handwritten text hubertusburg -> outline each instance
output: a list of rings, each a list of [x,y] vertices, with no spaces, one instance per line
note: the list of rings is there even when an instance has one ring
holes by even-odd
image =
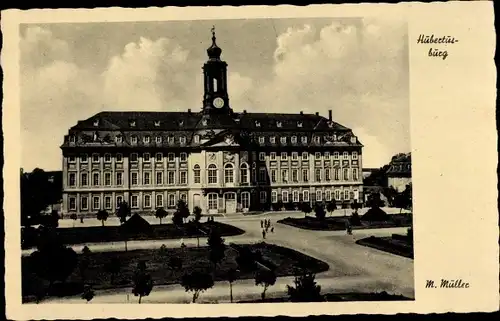
[[[435,284],[434,280],[427,280],[426,283],[425,287],[428,288],[469,288],[470,286],[468,282],[465,282],[461,279],[449,280],[445,279],[441,279],[439,286]]]
[[[417,44],[434,44],[443,45],[454,44],[458,42],[459,40],[453,37],[449,36],[436,37],[434,34],[428,35],[420,34],[417,40]],[[430,47],[428,53],[428,57],[441,57],[444,61],[448,56],[448,52],[449,51]]]

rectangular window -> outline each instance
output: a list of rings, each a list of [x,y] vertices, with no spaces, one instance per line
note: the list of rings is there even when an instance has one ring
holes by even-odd
[[[184,185],[187,184],[187,171],[181,171],[180,174],[180,184]]]
[[[123,173],[119,172],[117,172],[116,175],[116,185],[120,186],[123,185]]]
[[[74,197],[70,197],[69,200],[69,210],[76,210],[76,198]]]
[[[137,144],[137,136],[132,136],[131,139],[131,143],[133,144]]]
[[[275,169],[271,169],[271,181],[272,183],[276,183],[277,181],[277,170]]]
[[[162,142],[162,137],[160,136],[156,136],[155,140],[156,138],[156,143],[159,144]]]
[[[270,155],[270,160],[276,160],[276,152],[271,152]]]
[[[303,136],[301,137],[301,141],[304,145],[305,144],[307,143],[307,136]]]
[[[309,156],[308,152],[303,152],[302,155],[302,160],[308,160]]]
[[[122,143],[123,137],[121,136],[116,136],[115,138],[115,142],[118,143]]]
[[[339,152],[334,152],[333,157],[335,160],[339,159]]]
[[[187,203],[187,194],[185,193],[181,193],[180,196],[180,200],[182,200],[186,205]]]
[[[321,169],[316,169],[315,172],[315,181],[317,182],[321,182]]]
[[[309,192],[308,190],[304,190],[303,193],[303,201],[305,202],[309,202]]]
[[[121,153],[117,153],[116,156],[116,162],[118,163],[122,163],[123,161],[123,155]]]
[[[281,160],[287,160],[287,152],[281,152]]]
[[[138,154],[136,153],[131,153],[130,156],[130,162],[133,162],[134,163],[138,161]]]
[[[288,195],[288,191],[282,191],[282,199],[283,203],[287,203],[289,202]]]
[[[175,172],[173,171],[168,171],[167,174],[167,184],[170,185],[174,185],[175,183]]]
[[[151,208],[151,195],[147,194],[145,194],[144,197],[144,208]]]
[[[292,182],[296,183],[297,181],[298,183],[298,170],[296,169],[292,169]]]
[[[99,196],[94,196],[93,199],[93,210],[99,210],[100,208],[100,200]]]
[[[156,185],[162,185],[163,183],[163,172],[156,172]]]
[[[104,173],[105,186],[111,186],[111,173],[109,172],[105,172],[107,173]]]
[[[335,200],[339,201],[340,199],[340,190],[335,190]]]
[[[297,143],[297,137],[296,136],[292,136],[291,139],[291,143],[295,143],[293,144]]]
[[[303,169],[302,172],[302,178],[303,182],[308,182],[309,180],[308,170],[307,169]]]
[[[298,160],[298,153],[296,152],[292,152],[292,160]]]
[[[266,168],[262,167],[260,168],[259,169],[259,181],[261,182],[265,182],[267,181]]]
[[[69,186],[73,187],[76,186],[76,173],[69,173]]]
[[[168,206],[171,207],[175,207],[176,203],[175,205],[175,194],[169,193],[168,196]]]
[[[265,152],[260,152],[259,155],[259,160],[261,161],[265,161]]]
[[[267,199],[267,195],[266,191],[260,191],[260,203],[266,203]]]
[[[299,191],[295,190],[293,192],[293,202],[299,202]]]
[[[144,143],[149,144],[150,142],[150,137],[149,136],[145,136],[143,139]]]
[[[209,195],[208,193],[208,209],[211,210],[217,210],[218,206],[218,195],[214,193],[210,193]]]
[[[334,168],[334,178],[337,182],[340,178],[339,179],[340,173],[340,169],[336,168],[335,170]]]
[[[349,190],[344,190],[344,200],[349,200],[350,198],[350,194]]]
[[[346,160],[348,159],[348,152],[343,152],[343,159]]]
[[[271,202],[273,203],[277,203],[277,191],[272,191],[271,194]]]
[[[330,200],[331,202],[331,191],[329,190],[325,190],[325,200],[329,202]]]
[[[280,141],[282,144],[286,144],[287,140],[287,138],[286,137],[282,137],[281,136]]]
[[[288,170],[284,169],[281,172],[281,178],[283,183],[288,183]]]
[[[194,171],[194,183],[197,184],[201,183],[201,170],[199,168],[195,168]]]
[[[180,153],[180,161],[183,162],[187,161],[187,153]]]
[[[163,154],[161,153],[157,153],[156,152],[155,157],[156,162],[162,162],[163,158]]]
[[[353,160],[357,160],[358,158],[358,152],[354,151],[352,153],[352,158]]]
[[[321,158],[321,153],[320,152],[316,152],[315,154],[315,158],[316,160],[320,160]]]
[[[163,195],[161,194],[157,194],[156,197],[156,208],[160,208],[163,207]]]
[[[175,160],[175,154],[173,153],[168,153],[168,162],[174,162]]]
[[[87,163],[88,161],[88,155],[86,154],[82,154],[80,160],[81,163]]]
[[[123,197],[121,196],[116,196],[116,206],[119,207],[123,201]]]
[[[105,154],[104,155],[104,162],[107,163],[111,163],[111,154],[107,153]]]
[[[144,153],[143,156],[143,161],[147,163],[150,162],[150,154],[148,153]]]
[[[322,192],[321,190],[317,190],[316,193],[316,201],[321,202],[322,200]]]
[[[320,138],[321,137],[317,136],[314,138],[315,142],[315,143],[319,144],[320,142]]]
[[[132,195],[131,198],[131,208],[137,208],[139,207],[138,202],[138,196],[136,195]]]
[[[344,170],[343,168],[343,180],[349,180],[349,171],[346,167]]]
[[[183,145],[186,143],[186,137],[182,136],[179,138],[179,142],[182,146]]]
[[[111,196],[105,196],[104,201],[105,205],[105,209],[110,210],[108,209],[112,209],[111,198]]]
[[[329,152],[325,152],[324,155],[324,159],[328,160],[329,158],[330,160],[330,153]]]
[[[325,171],[325,181],[328,181],[326,182],[330,181],[331,177],[331,173],[329,168],[326,168]]]
[[[93,186],[99,186],[100,184],[99,173],[93,173]]]
[[[274,137],[270,137],[270,142],[273,144],[277,143],[276,142],[276,137],[272,136]]]
[[[352,171],[352,180],[357,181],[358,179],[358,169],[356,168],[355,167]]]
[[[82,173],[81,176],[81,186],[88,186],[88,174],[86,173]]]
[[[131,175],[131,184],[134,185],[138,185],[138,173],[136,172],[132,172]]]
[[[260,144],[264,144],[265,140],[264,137],[260,136],[259,138],[259,142]]]
[[[151,173],[149,172],[144,172],[144,177],[143,184],[146,185],[150,185],[151,181]]]
[[[74,156],[69,156],[68,161],[70,163],[76,163],[76,157]]]
[[[169,136],[168,138],[168,142],[169,144],[173,144],[174,142],[174,137],[173,136]]]
[[[92,155],[92,162],[95,163],[99,163],[100,159],[99,161],[99,154],[95,153]]]
[[[84,196],[82,196],[81,199],[81,209],[84,210],[88,210],[88,197]]]

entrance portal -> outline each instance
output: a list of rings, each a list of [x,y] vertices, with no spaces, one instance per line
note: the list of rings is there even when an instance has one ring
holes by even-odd
[[[236,211],[236,194],[233,192],[229,192],[224,194],[225,206],[225,212],[228,213],[235,213]]]

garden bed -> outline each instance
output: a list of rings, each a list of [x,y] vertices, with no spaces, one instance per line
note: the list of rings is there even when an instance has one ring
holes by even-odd
[[[244,231],[234,226],[214,221],[216,222],[208,222],[200,223],[199,229],[193,224],[187,223],[182,226],[178,227],[173,224],[150,225],[151,229],[147,232],[143,233],[128,233],[126,236],[128,241],[139,240],[176,239],[202,237],[207,235],[211,228],[216,228],[221,236],[227,236],[242,235]],[[61,228],[56,229],[58,237],[63,244],[71,245],[78,244],[106,242],[115,242],[124,241],[124,235],[120,226],[93,226],[89,227]],[[35,246],[34,238],[22,238],[26,240],[23,244],[22,248],[27,249]]]
[[[313,230],[333,231],[346,230],[346,222],[349,218],[349,216],[339,217],[326,217],[325,219],[321,220],[311,216],[300,218],[291,218],[289,217],[278,221],[278,223],[284,224],[304,229]],[[409,227],[412,223],[412,219],[411,215],[405,214],[390,214],[390,220],[384,221],[366,221],[361,219],[361,225],[352,225],[353,230],[362,229],[390,228],[395,227]]]
[[[370,247],[376,249],[394,254],[413,259],[413,246],[412,242],[407,239],[406,240],[402,237],[398,235],[398,237],[376,237],[372,236],[356,241],[357,244]]]
[[[54,284],[53,290],[48,293],[49,296],[55,296],[78,295],[83,289],[83,283],[92,285],[93,289],[99,290],[128,287],[132,286],[132,277],[139,261],[146,261],[147,271],[152,275],[154,285],[179,284],[184,273],[194,271],[214,272],[214,281],[225,280],[225,276],[229,270],[239,268],[236,262],[238,251],[227,245],[225,253],[225,257],[215,270],[209,259],[209,247],[191,248],[169,248],[150,250],[137,250],[122,252],[97,252],[88,254],[88,267],[84,273],[84,280],[77,267],[68,278],[65,283]],[[327,264],[291,249],[269,244],[259,243],[260,244],[240,245],[253,251],[258,250],[266,260],[278,265],[275,270],[276,276],[286,276],[293,275],[295,266],[305,266],[307,272],[316,273],[328,270]],[[23,301],[29,302],[40,287],[46,289],[49,283],[41,280],[33,274],[36,268],[31,262],[30,257],[23,257],[22,262]],[[118,260],[120,264],[119,272],[112,274],[106,268],[112,260]],[[255,271],[241,270],[237,275],[237,279],[253,279]],[[171,258],[180,258],[180,265],[171,263]],[[79,253],[80,262],[83,256]],[[266,264],[265,260],[260,264]]]

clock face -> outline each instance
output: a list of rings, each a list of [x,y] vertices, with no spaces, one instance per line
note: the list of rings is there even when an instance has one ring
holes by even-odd
[[[213,104],[216,108],[220,108],[224,106],[224,100],[222,98],[218,97],[213,100]]]

